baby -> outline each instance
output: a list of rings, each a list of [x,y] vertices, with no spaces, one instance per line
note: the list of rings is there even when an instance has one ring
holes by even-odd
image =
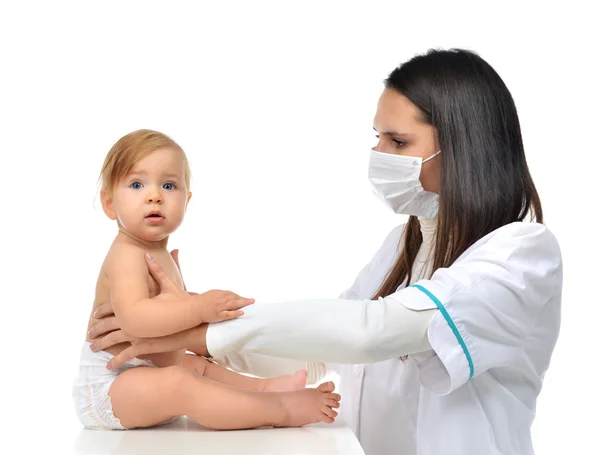
[[[188,294],[177,300],[161,300],[158,296],[160,289],[148,271],[144,255],[149,254],[161,263],[172,280],[183,288],[183,281],[177,265],[167,250],[168,236],[180,226],[190,199],[190,171],[185,153],[179,145],[166,135],[152,130],[139,130],[124,136],[109,151],[101,172],[101,203],[106,216],[117,222],[118,232],[107,254],[97,280],[94,303],[87,330],[96,322],[93,316],[95,308],[110,299],[121,328],[131,335],[142,338],[163,336],[179,332],[206,322],[219,322],[244,315],[241,308],[254,302],[227,291],[209,291],[203,294]],[[83,425],[91,429],[130,429],[167,423],[185,414],[202,426],[215,429],[242,429],[263,426],[300,426],[311,423],[333,422],[340,399],[331,382],[322,384],[317,388],[306,388],[307,371],[302,370],[293,375],[270,379],[252,378],[240,375],[198,356],[186,354],[185,350],[136,358],[114,371],[106,370],[107,361],[130,345],[123,343],[101,352],[91,352],[89,335],[81,351],[79,374],[72,389],[77,415]]]

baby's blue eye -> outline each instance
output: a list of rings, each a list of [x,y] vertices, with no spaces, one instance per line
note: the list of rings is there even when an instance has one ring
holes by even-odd
[[[142,186],[141,182],[134,182],[129,186],[133,189],[141,189],[142,187]]]
[[[172,183],[166,183],[163,185],[163,189],[171,191],[169,190],[171,190],[175,189],[175,185]]]

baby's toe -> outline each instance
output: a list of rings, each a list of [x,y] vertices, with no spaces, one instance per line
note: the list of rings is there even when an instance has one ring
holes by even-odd
[[[332,399],[337,401],[341,401],[341,395],[336,393],[329,393],[327,396],[327,398]]]
[[[329,416],[324,413],[320,413],[319,418],[320,421],[324,423],[329,423],[327,424],[333,423],[335,419],[334,418]]]
[[[325,402],[328,407],[333,408],[339,408],[340,405],[339,402],[331,399],[326,399],[326,401]]]
[[[332,381],[328,381],[330,382],[322,383],[323,384],[319,385],[318,390],[325,393],[334,391],[335,387],[334,383]]]

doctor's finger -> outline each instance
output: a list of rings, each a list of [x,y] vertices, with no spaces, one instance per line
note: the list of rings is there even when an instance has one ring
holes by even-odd
[[[141,354],[136,351],[139,351],[139,344],[137,347],[133,345],[122,351],[110,360],[107,365],[107,369],[111,370],[115,369],[119,367],[128,361]]]
[[[92,342],[91,348],[93,352],[101,351],[120,343],[131,341],[132,337],[128,336],[126,333],[121,330],[117,330],[97,339],[93,339]]]
[[[114,315],[114,313],[111,302],[109,301],[102,304],[96,309],[94,313],[94,317],[98,319],[111,315]]]
[[[158,283],[161,289],[161,293],[168,292],[174,290],[180,290],[172,282],[165,272],[164,269],[150,254],[146,253],[145,256],[146,261],[149,271],[153,277]]]
[[[92,327],[88,332],[88,336],[93,339],[112,331],[120,329],[117,322],[116,317],[110,316],[111,317],[106,317],[102,319],[94,325]]]
[[[112,359],[108,366],[110,370],[120,366],[127,361],[145,354],[150,354],[176,351],[174,350],[185,348],[188,341],[187,336],[191,331],[184,331],[171,335],[155,338],[142,338],[144,339],[130,337],[127,341],[131,341],[132,345],[124,350]]]

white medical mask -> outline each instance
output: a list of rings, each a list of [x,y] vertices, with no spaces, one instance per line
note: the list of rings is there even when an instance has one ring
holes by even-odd
[[[377,196],[396,213],[427,218],[432,218],[437,214],[439,197],[436,193],[425,191],[422,186],[419,178],[422,164],[437,156],[441,151],[424,160],[419,157],[406,156],[383,153],[371,150],[368,175],[374,191]]]

